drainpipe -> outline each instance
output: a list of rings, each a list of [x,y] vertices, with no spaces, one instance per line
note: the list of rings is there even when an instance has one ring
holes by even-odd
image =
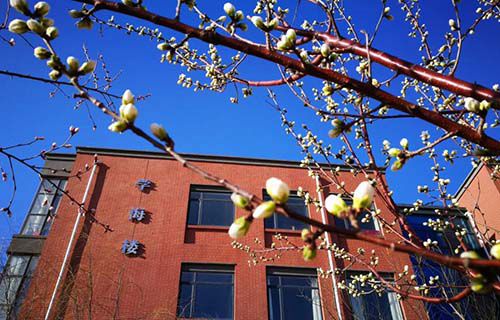
[[[93,166],[82,200],[76,216],[72,231],[66,250],[65,254],[59,273],[46,313],[44,319],[48,320],[53,307],[58,290],[65,272],[67,263],[71,250],[78,228],[81,219],[84,215],[85,211],[83,210],[90,188],[98,164],[96,160]]]
[[[333,255],[331,251],[327,250],[329,265],[330,268],[333,272],[331,276],[332,280],[334,294],[336,307],[339,320],[343,320],[340,302],[338,289],[337,282],[334,270],[335,270]],[[319,180],[319,176],[317,174],[315,177],[316,182],[317,194],[321,207],[322,224],[327,224],[327,218],[325,211],[323,203],[323,195],[320,186]],[[326,238],[325,236],[327,246],[330,247],[331,244],[330,235],[329,233],[326,233]]]

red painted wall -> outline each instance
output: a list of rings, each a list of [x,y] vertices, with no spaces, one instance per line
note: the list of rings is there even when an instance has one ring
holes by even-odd
[[[93,319],[175,319],[181,262],[235,264],[235,319],[267,319],[266,265],[290,266],[328,269],[327,255],[322,250],[313,262],[304,262],[299,252],[287,252],[277,261],[248,266],[249,257],[245,252],[232,248],[226,228],[199,228],[186,230],[189,190],[191,184],[209,184],[206,180],[172,160],[139,158],[115,156],[99,156],[100,165],[91,188],[90,207],[95,209],[95,217],[99,223],[109,224],[113,231],[107,232],[96,223],[82,223],[78,233],[78,241],[71,253],[71,276],[64,277],[63,286],[69,297],[66,304],[59,299],[53,315],[59,315],[59,319],[88,319],[90,313]],[[77,212],[77,206],[64,198],[58,211],[58,216],[48,237],[23,310],[24,318],[35,319],[43,318],[68,241]],[[316,188],[314,180],[308,177],[306,170],[278,167],[198,162],[199,166],[231,181],[260,196],[267,177],[275,176],[287,182],[293,190],[301,186],[316,198]],[[379,271],[400,272],[405,264],[411,265],[408,256],[363,244],[366,251],[376,250],[380,257]],[[335,314],[331,279],[320,279],[321,293],[323,299],[324,319],[332,318],[328,314]],[[145,245],[144,255],[134,258],[124,256],[120,251],[124,239],[136,239]],[[403,303],[403,311],[408,319],[428,318],[421,304],[413,301]],[[88,172],[80,180],[71,178],[66,189],[77,199],[81,199],[89,177]],[[142,207],[151,213],[151,222],[134,224],[128,220],[128,211],[134,207]],[[254,237],[264,240],[266,234],[262,220],[255,220],[247,237],[241,242],[254,246]],[[134,185],[139,178],[148,178],[156,184],[155,189],[148,193],[142,193]],[[363,179],[362,174],[355,177],[348,172],[342,172],[342,177],[345,181],[348,190],[353,190]],[[93,162],[93,156],[86,154],[78,154],[73,168],[74,172]],[[361,244],[357,241],[335,239],[353,253]],[[288,231],[288,237],[300,245],[300,233]],[[321,221],[321,214],[310,206],[310,216]],[[385,216],[387,211],[382,202],[375,200]],[[245,213],[241,210],[237,210],[236,217]],[[186,237],[190,239],[192,243],[185,243]]]

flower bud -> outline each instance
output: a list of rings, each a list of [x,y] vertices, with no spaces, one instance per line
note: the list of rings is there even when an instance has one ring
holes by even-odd
[[[359,184],[354,193],[353,198],[353,208],[357,210],[359,210],[366,209],[370,207],[372,203],[375,190],[373,186],[368,181],[364,181]]]
[[[251,16],[251,21],[254,25],[256,27],[264,31],[266,31],[266,26],[263,20],[260,16],[253,16],[252,18]]]
[[[296,38],[296,33],[294,29],[288,29],[286,33],[286,36],[289,41],[294,44],[295,44]]]
[[[330,48],[329,44],[325,43],[323,43],[320,48],[321,55],[324,57],[329,57],[331,52],[331,48]]]
[[[465,251],[460,254],[460,258],[465,259],[479,259],[480,257],[478,253],[474,251]]]
[[[74,9],[69,11],[69,15],[73,18],[80,18],[84,17],[84,15],[81,11],[75,10]]]
[[[275,211],[276,207],[275,203],[272,201],[267,201],[262,203],[254,210],[253,215],[254,218],[268,218],[273,215],[274,211]]]
[[[46,28],[53,26],[54,26],[54,22],[55,23],[53,19],[47,18],[46,19],[45,17],[40,19],[40,23]]]
[[[138,115],[138,111],[134,104],[130,103],[125,105],[121,105],[119,109],[121,118],[125,120],[129,123],[133,123],[137,117]]]
[[[134,1],[130,0],[122,0],[122,3],[127,6],[134,7],[135,7],[136,3],[135,5]]]
[[[471,280],[471,290],[476,293],[481,294],[486,294],[490,292],[491,292],[492,287],[491,286],[487,281],[487,279],[482,276],[478,276],[480,277],[476,277]]]
[[[122,103],[123,105],[130,104],[134,104],[135,102],[135,97],[131,91],[132,90],[126,89],[122,96]]]
[[[282,35],[280,39],[277,43],[277,47],[278,49],[283,51],[288,50],[292,48],[293,48],[293,44],[290,42],[286,36],[287,35]]]
[[[477,113],[480,111],[480,102],[473,98],[468,97],[464,99],[464,107],[467,111]]]
[[[400,170],[403,166],[403,162],[399,160],[397,160],[392,164],[391,169],[392,171],[396,171]]]
[[[34,32],[38,34],[43,34],[45,31],[45,29],[41,23],[34,19],[28,19],[26,23],[29,29]]]
[[[84,17],[76,23],[78,29],[84,29],[91,30],[93,26],[93,23],[89,17]]]
[[[269,195],[272,199],[278,203],[284,203],[288,200],[289,194],[290,193],[288,185],[281,180],[277,178],[271,177],[273,178],[269,178],[266,182],[266,190]]]
[[[53,70],[49,73],[49,77],[53,80],[58,80],[61,76],[62,75],[60,71],[54,70]]]
[[[75,57],[71,56],[69,56],[66,61],[68,65],[69,69],[69,73],[74,74],[78,71],[79,66],[79,62]]]
[[[305,261],[312,261],[316,256],[316,248],[312,246],[308,245],[305,245],[303,249],[303,257]]]
[[[223,8],[225,12],[229,17],[233,17],[236,11],[236,10],[235,6],[231,3],[228,2],[224,4]]]
[[[120,133],[126,130],[127,128],[127,123],[124,121],[120,120],[112,123],[112,124],[108,126],[108,129],[113,132],[117,132]]]
[[[90,73],[94,71],[96,66],[96,62],[91,60],[88,61],[83,63],[79,69],[78,68],[78,72],[84,75]]]
[[[389,149],[388,153],[390,157],[397,157],[401,152],[401,150],[397,148],[393,148]]]
[[[404,138],[403,137],[400,141],[400,145],[402,146],[404,150],[408,150],[409,144],[409,143],[408,139]]]
[[[322,91],[322,92],[324,96],[328,96],[332,95],[334,91],[332,86],[329,84],[327,83],[323,86]]]
[[[301,234],[301,239],[304,241],[308,240],[308,239],[312,234],[311,230],[307,228],[303,228],[305,229],[302,229]]]
[[[266,24],[267,28],[267,31],[271,31],[275,29],[278,25],[279,22],[277,18],[275,18],[270,21],[270,22]]]
[[[57,28],[53,26],[51,26],[47,28],[46,33],[47,37],[51,40],[53,40],[58,37],[59,33]]]
[[[10,0],[10,6],[12,7],[17,11],[27,16],[31,15],[31,13],[29,9],[28,4],[26,0]]]
[[[159,43],[157,46],[157,49],[161,51],[165,51],[171,48],[171,47],[168,43],[164,42],[163,43]]]
[[[153,134],[160,140],[164,141],[166,140],[168,136],[166,132],[166,131],[162,125],[156,123],[152,123],[150,126],[150,129]]]
[[[37,3],[36,3],[34,7],[35,11],[34,10],[34,15],[38,17],[43,17],[48,14],[48,13],[50,9],[50,5],[46,2],[42,1]]]
[[[15,19],[10,22],[8,27],[9,31],[13,33],[20,34],[26,33],[29,29],[25,21],[24,21],[20,19]]]
[[[484,100],[482,100],[479,105],[479,110],[482,112],[484,112],[488,110],[491,106],[491,102]]]
[[[249,205],[250,202],[248,198],[239,194],[235,192],[233,192],[231,196],[231,199],[233,203],[236,207],[244,209],[245,208]]]
[[[244,17],[243,11],[239,10],[235,12],[233,19],[237,22],[241,21]]]
[[[449,21],[448,22],[451,29],[452,30],[456,30],[456,23],[453,19],[449,19]]]
[[[498,244],[493,245],[490,251],[491,254],[495,259],[500,260],[500,243],[496,243]]]
[[[231,238],[236,239],[240,238],[246,235],[248,232],[250,228],[251,224],[251,222],[246,219],[246,217],[242,216],[244,217],[237,218],[231,225],[229,229],[228,233]]]
[[[52,54],[49,51],[42,47],[36,47],[34,50],[34,56],[39,59],[44,60],[48,59],[50,58]]]
[[[336,195],[329,195],[325,200],[325,201],[324,205],[326,210],[331,214],[338,217],[342,215],[345,212],[349,210],[349,208],[345,202],[340,196]]]

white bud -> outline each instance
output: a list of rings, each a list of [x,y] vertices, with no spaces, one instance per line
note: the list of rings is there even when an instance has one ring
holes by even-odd
[[[50,9],[50,5],[46,2],[41,1],[41,2],[36,3],[34,7],[35,11],[34,14],[38,17],[42,17],[48,14],[48,13]]]
[[[25,15],[30,15],[30,12],[27,1],[25,0],[10,0],[10,6],[14,8],[17,11]]]
[[[166,131],[162,125],[156,123],[153,123],[150,125],[150,129],[153,134],[159,139],[163,141],[165,141],[166,140],[168,136],[166,132]]]
[[[347,205],[343,199],[340,196],[336,195],[329,195],[325,200],[325,209],[330,213],[336,216],[340,216],[349,209]]]
[[[409,142],[408,139],[404,138],[403,137],[400,141],[400,145],[406,150],[407,150],[409,146]]]
[[[46,34],[50,40],[56,39],[59,34],[57,27],[51,26],[46,29]]]
[[[277,178],[271,177],[273,178],[269,178],[266,182],[266,190],[269,195],[272,199],[278,203],[284,203],[288,200],[289,194],[290,193],[288,185],[281,180]]]
[[[480,111],[480,103],[476,99],[469,97],[465,98],[464,99],[464,107],[467,111],[476,113]]]
[[[225,12],[228,16],[233,17],[236,11],[236,10],[235,6],[231,3],[228,2],[224,4],[223,8]]]
[[[138,115],[138,111],[134,104],[130,103],[129,104],[123,105],[120,106],[120,114],[121,118],[125,120],[129,123],[133,123],[137,117]]]
[[[401,152],[401,150],[397,148],[391,148],[390,150],[389,148],[388,154],[392,157],[397,157]]]
[[[51,53],[49,51],[42,47],[36,47],[34,50],[34,56],[39,59],[43,60],[47,59],[51,57]]]
[[[239,194],[235,192],[233,192],[231,196],[231,199],[235,206],[236,206],[243,209],[247,207],[250,202],[248,198]]]
[[[265,31],[266,29],[266,25],[264,23],[263,19],[259,16],[253,16],[252,18],[251,16],[251,21],[254,25],[256,27],[260,29]]]
[[[34,19],[28,19],[26,23],[29,29],[34,32],[38,34],[43,34],[45,31],[45,29],[41,23]]]
[[[372,203],[375,190],[371,183],[367,181],[364,181],[359,184],[354,193],[353,198],[353,208],[359,210],[366,209],[370,207]]]
[[[132,90],[126,89],[122,96],[122,103],[123,105],[130,104],[134,104],[135,102],[135,97],[131,91]]]
[[[267,201],[262,203],[255,209],[253,213],[253,217],[257,219],[260,218],[269,218],[274,213],[276,206],[274,202],[272,201]]]
[[[116,121],[112,123],[112,124],[108,126],[108,128],[110,131],[120,133],[126,130],[127,128],[127,123],[124,121],[119,120],[121,121]]]
[[[320,51],[323,57],[328,57],[330,55],[331,51],[329,44],[325,43],[323,43],[320,48]]]
[[[96,62],[94,61],[90,60],[82,64],[78,71],[83,74],[87,74],[92,72],[94,71],[96,66]]]
[[[286,33],[286,36],[289,41],[293,44],[295,43],[296,39],[296,33],[294,29],[288,29]]]
[[[72,73],[76,73],[78,70],[79,66],[79,62],[75,57],[71,56],[69,56],[66,61],[69,67],[69,72]]]
[[[20,34],[26,33],[29,29],[25,21],[24,21],[20,19],[15,19],[10,22],[8,27],[9,31],[13,33]]]
[[[231,238],[236,239],[240,238],[246,235],[248,232],[250,228],[251,224],[251,222],[247,220],[246,219],[245,217],[241,217],[237,219],[231,224],[229,231],[228,232],[228,233]]]

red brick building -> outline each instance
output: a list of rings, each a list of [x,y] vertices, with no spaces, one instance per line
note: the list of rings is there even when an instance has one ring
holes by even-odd
[[[246,252],[233,248],[227,233],[229,223],[245,213],[228,201],[228,193],[187,169],[166,155],[158,153],[89,148],[78,148],[76,155],[51,154],[47,159],[46,177],[53,181],[68,180],[60,184],[78,201],[84,199],[87,206],[94,211],[94,215],[85,215],[75,229],[75,240],[68,252],[68,264],[60,279],[48,319],[167,319],[184,318],[273,319],[364,319],[379,312],[383,319],[427,319],[427,314],[422,304],[413,300],[398,301],[392,292],[382,296],[370,295],[373,301],[351,299],[338,288],[339,277],[319,278],[315,268],[330,270],[332,261],[335,267],[343,267],[342,260],[330,259],[326,252],[320,251],[313,262],[305,262],[298,251],[284,252],[280,258],[252,265]],[[56,219],[50,219],[50,212],[36,223],[30,214],[23,230],[36,230],[15,236],[9,249],[11,256],[25,256],[18,295],[25,296],[20,318],[25,319],[44,319],[53,294],[78,213],[78,206],[64,196],[58,204],[57,195],[51,197],[53,214],[57,209]],[[273,176],[287,182],[293,191],[301,187],[316,197],[317,184],[295,162],[213,156],[184,155],[189,161],[262,197],[266,179]],[[241,243],[256,247],[255,238],[261,239],[263,247],[270,247],[276,233],[287,236],[290,241],[300,245],[301,225],[282,218],[271,218],[265,221],[257,219]],[[362,243],[367,252],[375,250],[380,258],[378,270],[390,278],[411,263],[409,256]],[[316,220],[323,220],[322,213],[292,197],[288,203]],[[353,190],[364,179],[362,175],[354,176],[345,168],[339,172],[348,190]],[[361,245],[358,241],[335,237],[329,240],[354,253]],[[125,240],[140,242],[137,252],[134,247],[122,248]],[[382,217],[388,213],[382,202],[375,198],[375,204],[382,212]],[[381,232],[375,221],[365,227],[373,232]],[[141,191],[136,184],[141,178],[143,182],[152,186]],[[92,176],[94,154],[98,154],[98,163]],[[320,198],[337,191],[325,189]],[[328,223],[337,223],[327,215]],[[32,275],[36,261],[38,255],[38,265]]]
[[[488,165],[481,163],[471,171],[460,187],[455,196],[461,206],[465,207],[472,214],[473,220],[479,232],[487,238],[494,236],[500,232],[500,219],[498,219],[500,195],[500,180],[498,176],[494,177],[495,173],[494,168],[499,163]]]

